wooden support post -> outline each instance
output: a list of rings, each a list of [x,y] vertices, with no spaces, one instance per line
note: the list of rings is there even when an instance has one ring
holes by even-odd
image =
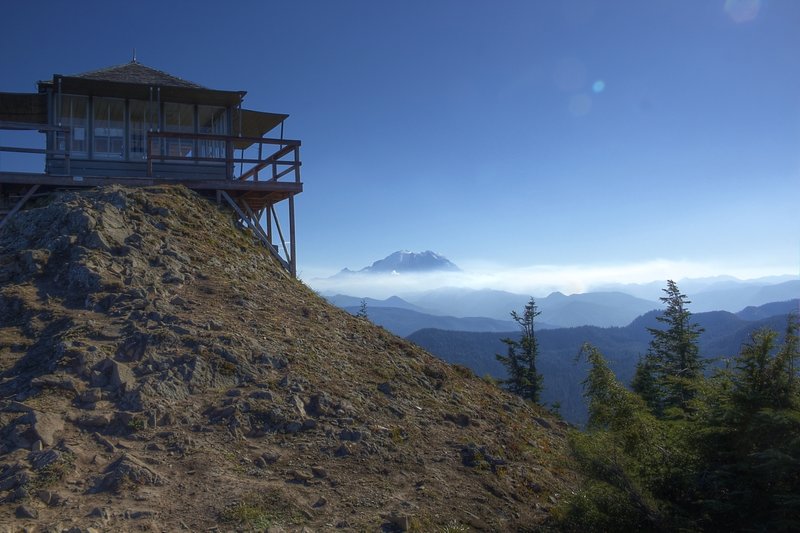
[[[264,143],[258,143],[258,157],[259,161],[262,160],[263,144]],[[257,169],[254,175],[254,181],[258,181],[259,179],[259,173]]]
[[[261,226],[258,217],[256,215],[245,201],[242,205],[243,210],[247,213],[250,224],[254,231],[257,231],[262,238],[262,240],[266,239],[266,234]]]
[[[266,237],[266,227],[262,225],[262,220],[264,212],[263,208],[256,211],[255,212],[257,218],[257,222],[261,227],[264,234]]]
[[[267,236],[270,242],[272,242],[272,221],[270,216],[272,208],[272,204],[270,203],[265,206],[266,214],[266,228]]]
[[[289,258],[290,270],[292,277],[296,277],[297,273],[296,260],[296,246],[295,227],[294,204],[294,195],[290,195],[288,200],[289,202],[290,243],[291,254]]]
[[[286,246],[286,242],[283,236],[282,230],[275,210],[273,206],[272,212],[279,238],[281,242],[283,249],[284,253],[289,260],[290,256],[289,251]]]
[[[221,191],[222,197],[225,199],[238,215],[243,223],[248,225],[256,238],[266,246],[273,255],[285,269],[291,273],[291,267],[290,263],[283,259],[273,245],[266,240],[266,236],[260,226],[254,224],[248,215],[243,211],[241,207],[227,192]],[[248,205],[245,209],[250,210]]]
[[[294,155],[295,180],[298,184],[301,180],[300,175],[300,162],[299,145],[295,146]]]
[[[9,212],[0,221],[0,229],[4,226],[12,216],[18,212],[37,190],[39,189],[40,185],[36,184],[31,187],[25,194]]]

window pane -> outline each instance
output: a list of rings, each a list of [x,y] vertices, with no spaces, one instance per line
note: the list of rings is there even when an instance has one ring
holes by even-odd
[[[88,98],[80,96],[63,95],[61,99],[61,107],[59,121],[61,125],[71,128],[71,152],[86,152],[88,147],[87,142],[88,112]],[[57,133],[57,150],[66,150],[66,136],[62,133]]]
[[[226,109],[223,107],[209,106],[198,106],[198,133],[218,135],[227,135],[228,132],[226,114]],[[201,157],[225,158],[225,141],[206,140],[198,142],[198,152]]]
[[[124,101],[119,99],[97,98],[94,102],[94,123],[93,127],[94,139],[94,156],[101,157],[123,158],[124,153]]]
[[[129,127],[129,155],[131,159],[142,159],[146,158],[147,148],[146,143],[147,137],[147,133],[150,128],[150,124],[154,124],[157,119],[157,114],[154,106],[145,101],[131,100],[129,103],[130,114]]]
[[[165,131],[171,132],[194,133],[194,106],[189,104],[164,103],[164,121]],[[192,157],[193,141],[190,139],[174,138],[170,139],[166,139],[166,154],[171,156]]]

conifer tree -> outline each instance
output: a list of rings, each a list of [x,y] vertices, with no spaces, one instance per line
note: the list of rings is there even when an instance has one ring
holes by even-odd
[[[659,510],[659,503],[654,497],[652,490],[659,480],[660,466],[669,455],[661,423],[649,411],[640,397],[630,391],[618,381],[601,352],[587,343],[582,347],[578,359],[585,358],[591,367],[583,384],[589,412],[587,433],[573,432],[570,436],[570,444],[573,455],[587,480],[576,494],[567,498],[566,505],[557,511],[562,529],[570,531],[652,531],[669,530],[667,519]]]
[[[521,337],[519,341],[507,338],[501,340],[508,346],[507,355],[496,354],[496,359],[505,366],[509,376],[503,383],[509,391],[535,403],[539,402],[543,379],[537,370],[536,365],[539,349],[534,329],[535,317],[540,314],[536,305],[534,298],[530,298],[523,311],[521,316],[515,311],[511,312],[512,319],[521,327]]]
[[[360,304],[359,311],[357,312],[355,316],[359,318],[368,319],[369,319],[367,308],[367,306],[366,299],[362,298]]]
[[[636,391],[641,393],[653,412],[660,417],[668,408],[678,408],[686,410],[695,393],[694,383],[702,376],[703,364],[700,358],[697,340],[703,329],[691,321],[691,314],[687,308],[687,304],[691,303],[685,295],[681,293],[674,281],[668,279],[665,295],[659,299],[666,304],[666,309],[656,320],[666,325],[667,329],[647,328],[652,337],[644,362],[637,369],[637,377],[634,384]]]
[[[782,394],[784,399],[789,403],[794,399],[800,398],[800,380],[798,380],[798,371],[800,371],[798,364],[800,360],[800,335],[798,335],[800,328],[800,318],[797,314],[793,313],[789,315],[783,343],[776,357],[776,363],[777,371],[776,380],[782,388]],[[800,407],[800,405],[794,405],[794,407]]]
[[[662,410],[661,401],[661,391],[656,377],[657,365],[653,357],[649,356],[640,357],[636,365],[635,372],[631,385],[632,390],[640,396],[654,414],[660,415]]]
[[[734,361],[733,369],[723,376],[715,392],[706,399],[712,406],[707,415],[698,420],[697,445],[702,468],[697,475],[699,479],[697,501],[701,510],[713,523],[715,528],[772,531],[800,531],[800,392],[797,387],[798,327],[797,317],[791,315],[782,345],[777,346],[778,334],[772,330],[764,329],[754,332]]]

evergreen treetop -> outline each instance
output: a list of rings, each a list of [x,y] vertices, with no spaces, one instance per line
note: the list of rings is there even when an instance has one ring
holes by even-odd
[[[518,324],[521,330],[521,337],[519,341],[509,338],[501,339],[508,347],[506,356],[496,354],[496,359],[505,366],[509,377],[502,382],[509,391],[535,403],[539,402],[543,379],[537,370],[536,365],[539,349],[534,329],[535,319],[540,313],[532,296],[520,316],[515,310],[511,312],[512,319]]]
[[[691,313],[686,306],[692,302],[680,291],[674,280],[667,280],[667,287],[662,291],[666,294],[659,299],[666,305],[665,311],[656,319],[661,323],[666,325],[666,329],[647,328],[652,337],[647,354],[638,364],[632,387],[647,403],[651,410],[658,416],[662,416],[670,409],[676,408],[686,411],[696,394],[696,382],[702,375],[704,365],[699,354],[698,339],[703,330],[699,325],[691,321]]]

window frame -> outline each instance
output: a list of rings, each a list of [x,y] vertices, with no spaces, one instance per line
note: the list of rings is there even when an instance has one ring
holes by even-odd
[[[60,98],[56,120],[57,125],[68,127],[70,131],[70,143],[69,150],[70,156],[89,157],[91,142],[91,127],[90,123],[91,109],[91,99],[87,96],[82,95],[62,94]],[[55,145],[57,150],[65,151],[66,147],[64,132],[57,132]],[[75,106],[72,104],[81,99],[84,103],[84,113],[83,117],[78,117],[74,111]],[[76,131],[76,127],[81,127],[83,131],[81,142],[83,143],[83,150],[75,149],[75,143],[77,138]],[[82,118],[83,122],[81,126],[76,126],[76,118]],[[70,111],[65,115],[64,111],[66,107]]]
[[[123,98],[107,97],[94,97],[92,100],[92,106],[91,115],[92,119],[91,130],[92,134],[91,145],[91,159],[110,160],[126,160],[127,144],[127,100]],[[119,123],[120,127],[112,127],[112,123],[111,114],[113,109],[112,104],[121,104],[121,121],[113,121],[114,124]],[[108,105],[106,119],[98,118],[98,113],[106,103]],[[98,129],[102,127],[98,122],[101,124],[105,120],[106,135],[98,135]],[[98,150],[98,142],[105,139],[106,145],[106,150]],[[120,142],[119,150],[111,150],[112,142]],[[111,131],[118,131],[120,135],[112,135]]]

